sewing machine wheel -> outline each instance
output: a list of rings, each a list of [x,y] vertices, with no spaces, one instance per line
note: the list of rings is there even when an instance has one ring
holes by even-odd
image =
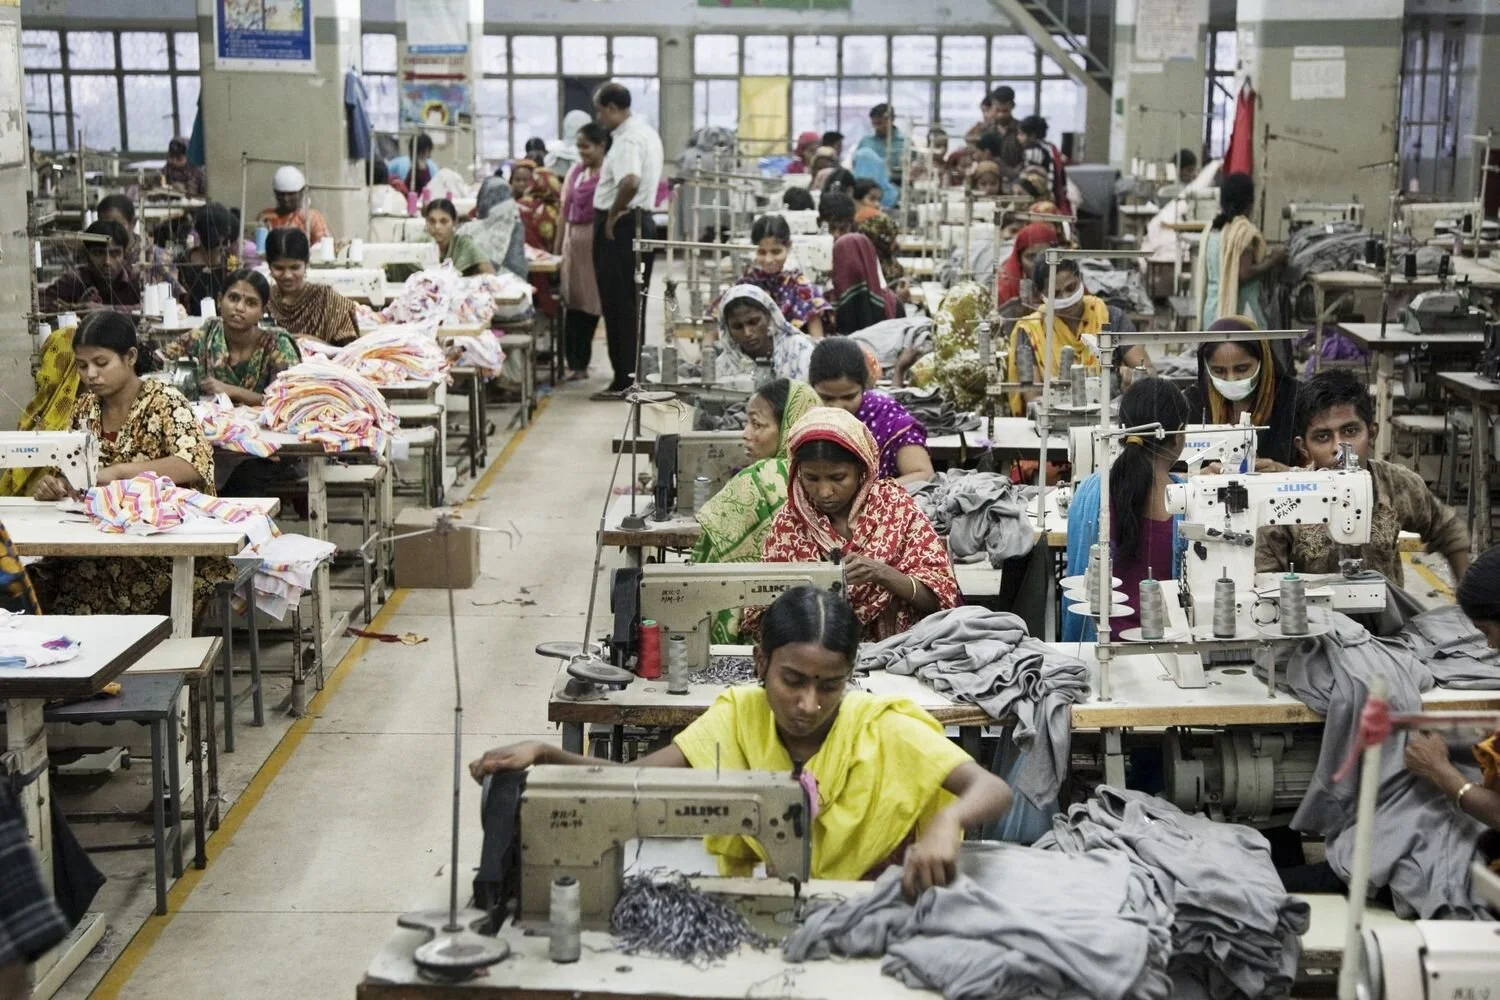
[[[1190,635],[1185,631],[1164,630],[1163,638],[1154,640],[1144,638],[1140,626],[1122,630],[1119,634],[1119,639],[1126,642],[1173,642],[1186,641]]]
[[[408,929],[428,932],[432,937],[413,951],[413,961],[422,973],[436,980],[455,982],[467,979],[477,971],[502,961],[510,954],[510,946],[502,940],[476,933],[473,929],[489,919],[487,913],[475,909],[459,909],[457,913],[457,930],[450,930],[448,910],[413,911],[398,916],[398,925]]]
[[[616,686],[626,686],[633,682],[636,675],[629,671],[606,662],[594,656],[579,655],[568,660],[567,671],[570,677],[596,684]]]

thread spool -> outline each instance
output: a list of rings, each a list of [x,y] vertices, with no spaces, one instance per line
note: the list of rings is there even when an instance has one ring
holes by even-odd
[[[1139,613],[1141,637],[1146,640],[1159,640],[1164,638],[1166,613],[1165,600],[1160,582],[1151,577],[1141,581],[1139,587]]]
[[[560,876],[554,880],[551,887],[549,921],[549,958],[555,963],[571,963],[579,960],[581,953],[581,915],[580,890],[577,882],[572,876]]]
[[[979,359],[982,368],[987,371],[991,368],[993,361],[993,348],[991,327],[989,321],[984,321],[979,324],[977,336]]]
[[[1087,382],[1087,370],[1081,365],[1074,365],[1069,374],[1070,378],[1071,402],[1074,407],[1085,407],[1088,401]]]
[[[706,385],[713,385],[716,381],[716,348],[712,345],[705,345],[702,351],[701,362],[701,382]]]
[[[1226,577],[1220,577],[1215,583],[1212,624],[1213,634],[1216,638],[1233,638],[1237,632],[1237,622],[1235,588],[1234,581]]]
[[[1100,545],[1096,543],[1090,546],[1087,568],[1085,572],[1084,591],[1091,602],[1098,590],[1100,554]]]
[[[1076,350],[1070,345],[1061,348],[1059,366],[1060,378],[1068,381],[1071,377],[1071,372],[1074,366],[1076,357]]]
[[[1018,380],[1023,384],[1034,384],[1036,377],[1036,368],[1034,351],[1028,337],[1021,337],[1016,348],[1016,360]]]
[[[637,673],[643,679],[653,680],[661,678],[661,627],[655,620],[645,619],[640,622]]]
[[[668,694],[683,695],[688,693],[687,639],[683,634],[672,634],[667,637],[667,660]]]
[[[661,380],[662,384],[675,384],[678,380],[678,359],[677,348],[674,342],[670,341],[662,347],[660,352]]]
[[[1413,252],[1408,252],[1404,258],[1403,271],[1404,275],[1407,280],[1415,280],[1417,276],[1417,255]]]
[[[1279,616],[1282,635],[1305,635],[1309,631],[1304,580],[1296,573],[1287,573],[1280,579]]]
[[[693,488],[693,510],[696,515],[708,502],[712,496],[711,483],[709,477],[701,475],[695,478]]]

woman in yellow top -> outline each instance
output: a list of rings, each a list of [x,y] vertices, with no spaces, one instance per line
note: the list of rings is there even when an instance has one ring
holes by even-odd
[[[1087,294],[1076,261],[1062,258],[1057,264],[1056,286],[1052,304],[1055,316],[1051,354],[1046,363],[1052,379],[1058,379],[1063,348],[1074,348],[1075,364],[1097,367],[1095,351],[1084,338],[1097,336],[1110,321],[1110,311],[1103,299]],[[1017,321],[1012,331],[1007,359],[1007,381],[1020,382],[1020,354],[1027,351],[1033,360],[1034,380],[1039,386],[1043,377],[1041,362],[1046,355],[1045,300],[1043,308]],[[1040,388],[1010,393],[1010,408],[1013,416],[1025,416],[1027,403],[1040,394]],[[1036,287],[1045,294],[1048,282],[1046,273],[1047,263],[1038,263]]]
[[[840,595],[801,586],[781,595],[765,614],[755,661],[760,684],[731,687],[671,744],[639,760],[633,766],[724,768],[800,772],[812,798],[812,878],[848,880],[874,878],[892,864],[904,866],[903,887],[909,898],[953,880],[963,830],[1001,817],[1013,801],[1009,787],[945,738],[940,723],[907,699],[847,690],[860,639],[860,626],[850,605]],[[602,760],[570,753],[536,740],[495,749],[469,766],[476,781],[491,773],[523,770],[534,764],[602,765]],[[748,837],[708,837],[706,845],[726,875],[746,874],[767,855]]]

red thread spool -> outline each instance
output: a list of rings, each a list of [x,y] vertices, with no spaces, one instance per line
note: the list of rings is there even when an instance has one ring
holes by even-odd
[[[639,652],[637,670],[638,675],[644,679],[659,679],[661,675],[661,628],[654,620],[642,620],[639,629]]]

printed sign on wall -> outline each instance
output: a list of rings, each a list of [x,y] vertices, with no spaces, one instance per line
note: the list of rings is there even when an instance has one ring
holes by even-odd
[[[311,0],[215,0],[215,37],[216,67],[220,69],[277,72],[315,72]]]

